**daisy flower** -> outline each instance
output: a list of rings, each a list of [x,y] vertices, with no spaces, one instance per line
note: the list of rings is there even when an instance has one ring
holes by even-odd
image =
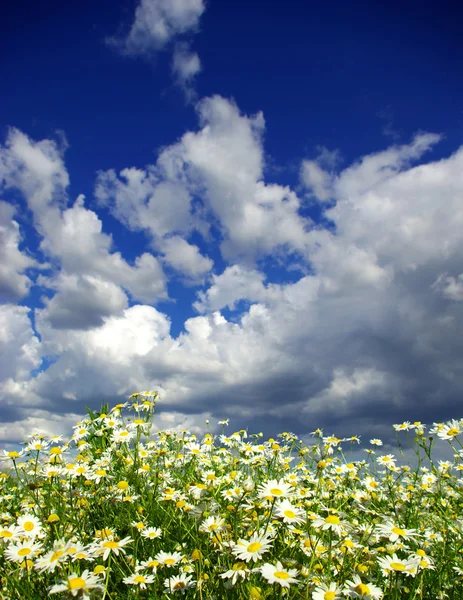
[[[124,578],[123,581],[125,584],[139,587],[141,589],[146,589],[147,585],[153,583],[155,579],[154,575],[145,575],[140,573],[136,573]]]
[[[176,552],[172,553],[168,553],[161,551],[155,556],[155,560],[161,565],[171,567],[177,564],[183,557],[182,553]]]
[[[379,456],[376,460],[376,462],[385,467],[389,469],[394,468],[395,468],[395,464],[396,460],[392,454],[388,454],[388,455]]]
[[[271,542],[270,537],[258,534],[254,534],[249,540],[239,539],[232,549],[232,553],[240,559],[248,563],[251,560],[256,561],[260,559],[264,553],[268,551],[271,547]]]
[[[293,524],[302,524],[305,520],[306,516],[305,511],[299,507],[294,506],[291,502],[285,499],[275,506],[274,509],[275,516],[282,519],[284,523]]]
[[[317,528],[321,528],[323,530],[330,530],[334,531],[337,535],[341,535],[344,526],[340,519],[335,515],[330,514],[325,518],[319,517],[312,522],[313,527]]]
[[[292,486],[284,481],[283,478],[279,480],[270,480],[266,483],[260,485],[258,489],[259,497],[269,499],[271,500],[279,498],[283,498],[291,496],[293,492]]]
[[[17,523],[18,529],[21,535],[34,539],[43,535],[43,529],[40,521],[34,514],[26,513],[18,518]]]
[[[162,535],[162,531],[160,528],[152,527],[148,527],[143,530],[141,536],[150,539],[156,539],[161,537]]]
[[[243,580],[253,571],[248,568],[244,562],[239,561],[235,563],[231,569],[219,575],[222,579],[226,579],[230,580],[231,585],[235,586],[240,576]]]
[[[23,456],[25,452],[24,453],[24,449],[22,449],[18,452],[19,451],[11,451],[3,450],[2,454],[0,458],[5,461],[11,460],[14,461]]]
[[[127,429],[115,429],[112,433],[111,440],[116,443],[127,443],[134,439],[135,435],[136,435],[134,431],[130,431]]]
[[[416,553],[412,553],[409,557],[409,560],[415,561],[419,561],[418,566],[422,569],[431,569],[431,570],[435,569],[434,560],[426,554],[425,550],[419,549]]]
[[[195,587],[196,581],[192,580],[192,576],[182,573],[182,574],[175,576],[169,578],[164,581],[164,586],[172,593],[180,591],[185,592],[189,588]]]
[[[460,421],[456,420],[452,420],[447,424],[443,425],[441,429],[437,432],[437,436],[441,439],[446,440],[451,440],[462,432],[462,427]]]
[[[416,533],[416,529],[407,529],[399,527],[394,524],[392,520],[388,519],[384,524],[376,526],[376,533],[377,533],[388,538],[391,543],[395,543],[399,540],[408,540],[420,535]]]
[[[52,586],[49,590],[49,594],[52,594],[64,592],[70,592],[73,597],[74,597],[81,593],[81,599],[87,599],[90,597],[86,592],[93,589],[97,589],[104,590],[103,586],[98,582],[100,581],[98,576],[90,573],[87,569],[80,576],[73,572],[66,580],[62,580],[61,583]]]
[[[226,528],[226,523],[224,519],[220,517],[212,516],[208,516],[202,523],[199,529],[201,531],[207,533],[215,534],[222,531]]]
[[[20,536],[20,532],[17,527],[10,526],[8,527],[4,527],[0,528],[0,540],[11,542],[13,542],[18,541]]]
[[[297,579],[295,578],[298,572],[297,569],[285,569],[281,562],[277,561],[276,566],[269,563],[265,563],[260,569],[262,575],[270,584],[279,583],[283,587],[290,587],[290,585],[294,583],[298,583]]]
[[[394,572],[403,573],[414,576],[416,574],[419,562],[420,561],[414,560],[405,560],[399,559],[395,553],[391,556],[378,558],[378,563],[385,577],[388,577],[389,574]]]
[[[312,593],[312,600],[342,600],[342,596],[338,595],[342,592],[342,588],[336,585],[337,584],[333,582],[328,585],[322,583],[317,586]]]
[[[363,583],[359,575],[354,575],[353,580],[346,581],[346,586],[343,592],[352,598],[368,600],[379,600],[384,595],[381,589],[371,583],[367,584]]]
[[[20,563],[25,560],[29,560],[38,554],[42,550],[42,546],[40,544],[33,541],[26,541],[14,544],[10,544],[6,550],[5,548],[4,554],[7,559],[11,561]]]
[[[135,569],[137,572],[143,569],[152,571],[150,572],[154,574],[155,574],[159,565],[158,561],[150,557],[145,561],[141,561],[140,563]]]
[[[110,553],[114,553],[117,557],[120,552],[125,555],[125,551],[123,547],[133,541],[131,537],[126,537],[120,540],[110,539],[103,540],[99,543],[98,554],[102,556],[104,562],[108,558]]]
[[[64,540],[60,540],[54,543],[54,548],[50,551],[36,560],[35,568],[41,573],[45,572],[49,572],[51,573],[55,571],[56,567],[60,565],[68,560],[67,548],[67,544]]]

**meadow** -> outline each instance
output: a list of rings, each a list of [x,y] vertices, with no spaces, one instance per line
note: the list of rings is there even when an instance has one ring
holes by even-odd
[[[463,449],[458,436],[463,432],[463,419],[427,425],[407,422],[395,425],[399,454],[408,442],[416,453],[416,468],[398,464],[396,455],[381,453],[382,440],[370,439],[363,460],[349,461],[349,452],[360,442],[357,436],[341,439],[318,430],[312,432],[313,444],[305,445],[295,434],[285,431],[272,440],[243,430],[227,434],[227,420],[221,421],[222,434],[195,435],[187,431],[155,431],[156,392],[140,392],[111,409],[106,405],[76,424],[71,439],[31,435],[21,451],[3,451],[0,483],[0,600],[35,600],[45,597],[116,600],[174,598],[204,600],[229,598],[233,600],[288,599],[338,600],[350,598],[396,600],[463,600],[463,481]],[[433,461],[435,442],[451,445],[453,461]]]

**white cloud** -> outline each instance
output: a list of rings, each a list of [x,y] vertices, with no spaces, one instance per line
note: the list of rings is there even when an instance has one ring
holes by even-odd
[[[441,292],[444,297],[450,300],[459,301],[463,301],[463,273],[461,273],[456,277],[447,275],[442,273],[432,285],[431,288]]]
[[[85,208],[84,196],[79,196],[71,208],[66,208],[68,200],[66,190],[69,183],[69,177],[62,158],[62,152],[56,143],[50,140],[34,141],[18,130],[13,129],[9,132],[6,144],[0,151],[0,178],[5,188],[16,188],[22,193],[33,215],[36,229],[42,240],[39,247],[69,275],[92,275],[113,284],[122,286],[135,298],[147,303],[154,303],[167,297],[165,277],[159,262],[153,255],[146,253],[136,258],[134,266],[129,265],[118,252],[112,252],[112,238],[103,232],[102,223],[96,213]]]
[[[37,267],[39,266],[36,260],[23,251],[19,250],[19,245],[23,240],[18,223],[13,218],[15,211],[15,207],[0,200],[0,302],[12,302],[17,301],[27,294],[32,284],[32,280],[25,272],[28,268]]]
[[[235,104],[219,96],[215,96],[199,102],[198,111],[202,129],[198,132],[187,132],[179,143],[165,149],[159,160],[167,170],[190,182],[190,186],[201,191],[206,210],[220,225],[225,239],[221,245],[222,254],[228,260],[239,260],[253,262],[259,257],[272,253],[276,248],[288,247],[289,251],[299,251],[304,247],[305,229],[310,223],[298,214],[300,203],[295,193],[287,187],[263,183],[264,157],[262,143],[264,120],[262,113],[249,117],[241,115]]]
[[[163,239],[161,247],[164,254],[164,260],[177,270],[184,274],[193,278],[200,277],[212,269],[213,261],[201,254],[198,247],[189,243],[181,237],[175,236],[164,240]]]
[[[8,134],[5,146],[0,149],[0,180],[6,188],[18,188],[27,199],[30,207],[39,218],[54,203],[60,205],[66,197],[66,190],[69,183],[69,177],[62,158],[62,152],[56,143],[50,140],[43,140],[39,142],[34,142],[23,133],[16,129],[11,129]]]
[[[234,265],[226,268],[222,274],[212,276],[210,285],[206,291],[197,293],[199,300],[193,305],[199,312],[216,311],[226,307],[234,309],[240,300],[245,300],[255,302],[265,302],[270,295],[264,284],[266,277],[264,273],[238,265]]]
[[[28,316],[29,308],[24,306],[17,306],[10,304],[0,305],[0,389],[3,382],[10,380],[21,382],[29,379],[30,371],[38,367],[41,362],[40,342],[33,332],[30,320]]]
[[[55,289],[58,293],[50,300],[45,298],[45,306],[44,313],[51,326],[57,329],[90,329],[102,324],[105,318],[114,315],[120,314],[128,305],[127,297],[119,286],[91,275],[68,275],[62,272],[55,281],[46,281],[48,287]]]
[[[201,70],[201,62],[197,53],[191,50],[188,44],[184,43],[178,43],[175,48],[173,57],[172,70],[177,83],[189,90],[193,80],[197,76]]]
[[[205,10],[205,0],[141,0],[135,11],[135,18],[127,36],[123,38],[112,38],[107,42],[117,45],[123,52],[133,55],[139,55],[148,54],[163,48],[175,37],[196,30],[201,16]]]
[[[264,181],[263,116],[244,117],[233,103],[216,96],[199,104],[201,130],[186,133],[179,142],[163,150],[155,166],[100,177],[101,197],[129,229],[149,231],[155,247],[185,272],[199,272],[207,266],[196,247],[186,241],[194,228],[213,222],[226,238],[220,247],[227,263],[222,274],[212,275],[194,307],[204,314],[185,320],[183,332],[174,340],[167,317],[150,306],[123,307],[123,302],[109,302],[111,285],[151,298],[161,279],[154,256],[143,254],[133,266],[115,251],[96,214],[85,208],[82,199],[64,211],[49,205],[47,222],[36,220],[49,253],[63,262],[63,282],[91,281],[101,320],[93,328],[65,330],[52,327],[53,301],[37,317],[36,327],[42,338],[40,353],[58,357],[48,370],[29,380],[28,365],[37,365],[38,355],[27,363],[25,351],[11,346],[26,366],[11,363],[1,399],[9,398],[9,422],[21,423],[12,407],[27,403],[68,414],[78,412],[75,407],[119,398],[138,389],[161,388],[166,422],[198,424],[200,416],[232,417],[237,425],[254,429],[310,431],[319,426],[347,435],[375,431],[375,436],[389,435],[388,420],[418,419],[425,422],[449,417],[459,404],[463,379],[461,368],[463,313],[460,292],[463,261],[463,149],[446,159],[413,166],[439,137],[426,134],[416,137],[410,144],[368,156],[339,172],[332,186],[334,206],[325,211],[336,227],[334,232],[314,227],[299,214],[299,199],[291,189]],[[291,284],[267,284],[263,263],[255,259],[276,253],[282,247],[309,260],[314,272]],[[24,311],[14,315],[27,345],[40,349]],[[158,201],[158,214],[148,208],[159,187],[184,210],[170,211],[169,201]],[[252,304],[231,323],[218,310],[237,307],[241,299]],[[204,199],[202,210],[192,215],[192,199]],[[72,289],[73,283],[56,284],[58,292]],[[69,305],[57,295],[55,305]]]

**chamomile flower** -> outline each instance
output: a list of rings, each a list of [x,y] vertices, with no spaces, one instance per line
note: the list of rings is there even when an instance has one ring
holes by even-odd
[[[67,548],[68,544],[63,540],[59,540],[54,543],[53,549],[36,560],[35,569],[42,573],[47,572],[53,573],[57,567],[68,561],[69,557],[67,553]]]
[[[394,524],[392,520],[388,519],[385,523],[376,527],[376,533],[377,533],[388,538],[391,543],[395,543],[399,540],[408,540],[418,536],[416,529],[408,529],[402,528]]]
[[[148,575],[137,572],[123,579],[123,582],[128,585],[132,585],[137,587],[143,590],[147,588],[147,584],[152,584],[155,580],[154,575]]]
[[[232,553],[240,559],[246,562],[260,560],[261,558],[272,546],[269,536],[266,536],[258,534],[254,534],[249,540],[239,539],[232,549]]]
[[[192,578],[192,576],[185,573],[175,576],[169,578],[164,581],[164,586],[171,592],[169,593],[184,592],[190,588],[195,587],[196,583]]]
[[[342,588],[336,585],[336,583],[332,582],[328,585],[321,583],[313,590],[312,595],[312,600],[342,600],[343,596],[338,595],[342,593]]]
[[[446,424],[437,432],[437,436],[441,439],[446,440],[451,440],[462,432],[462,425],[460,421],[456,420],[452,420]]]
[[[164,566],[171,567],[175,565],[182,560],[183,556],[181,553],[177,552],[172,553],[168,553],[161,550],[155,557],[155,559],[159,564]]]
[[[383,593],[381,589],[371,583],[363,583],[359,575],[354,575],[353,579],[346,581],[344,591],[344,593],[350,597],[355,599],[370,600],[378,600],[383,597]]]
[[[113,442],[118,443],[116,444],[123,443],[128,443],[135,438],[135,431],[131,430],[120,428],[122,429],[117,429],[113,430],[111,438]]]
[[[12,544],[10,544],[6,550],[5,548],[4,554],[7,559],[13,562],[21,563],[26,560],[30,560],[42,551],[42,546],[38,543],[31,540],[21,542]]]
[[[394,572],[401,573],[414,576],[416,574],[419,562],[420,561],[405,559],[407,560],[400,559],[395,553],[391,556],[378,558],[378,563],[384,576],[388,576],[389,574]]]
[[[151,539],[157,539],[161,537],[162,535],[162,531],[160,528],[152,527],[148,527],[143,530],[141,535],[146,538]]]
[[[293,494],[293,490],[291,485],[287,483],[282,479],[278,480],[274,479],[275,480],[270,480],[264,484],[261,484],[258,489],[259,497],[262,498],[267,498],[271,500],[283,498],[291,496]]]
[[[290,587],[291,584],[298,583],[296,576],[298,572],[297,569],[288,569],[284,568],[281,562],[277,561],[276,566],[266,562],[260,569],[261,575],[271,584],[277,583],[284,587]]]
[[[206,533],[210,533],[214,535],[219,532],[224,530],[226,527],[226,523],[224,519],[220,517],[214,516],[213,515],[208,517],[204,520],[199,528],[199,530]]]
[[[284,523],[293,524],[300,524],[304,522],[306,517],[305,510],[299,507],[294,506],[291,502],[287,500],[282,500],[279,504],[275,505],[274,510],[275,516],[282,519]]]
[[[120,540],[112,539],[104,539],[99,542],[98,554],[102,556],[104,562],[106,561],[110,553],[114,553],[117,557],[121,551],[122,554],[125,554],[124,546],[128,544],[133,541],[131,537],[126,537]]]
[[[150,571],[153,575],[156,574],[157,568],[159,566],[159,562],[150,556],[146,561],[141,561],[140,564],[135,567],[135,569],[137,572],[144,569]]]
[[[341,535],[342,531],[345,526],[342,522],[337,515],[330,514],[326,518],[320,517],[312,521],[312,526],[316,528],[320,528],[323,530],[330,530],[334,531],[337,535]]]
[[[96,589],[103,590],[104,588],[98,576],[90,573],[87,569],[82,574],[72,573],[66,580],[62,580],[61,583],[52,586],[49,590],[49,594],[52,594],[64,592],[70,593],[74,597],[78,595],[83,599],[87,599],[90,597],[87,593],[88,591]]]
[[[219,575],[222,579],[226,579],[229,580],[232,586],[236,585],[239,578],[245,580],[252,571],[253,570],[249,569],[245,563],[241,561],[235,563],[231,569]]]
[[[43,536],[43,528],[41,523],[39,519],[34,515],[30,513],[27,513],[20,516],[17,521],[17,525],[21,535],[33,539]]]
[[[19,529],[15,526],[7,526],[3,527],[0,527],[0,540],[3,540],[5,542],[15,542],[19,540],[21,533]]]

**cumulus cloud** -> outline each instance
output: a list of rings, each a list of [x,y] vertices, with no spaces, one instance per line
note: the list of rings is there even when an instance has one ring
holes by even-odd
[[[47,281],[47,286],[59,292],[51,299],[44,299],[45,307],[44,312],[51,326],[57,329],[90,329],[102,325],[105,318],[111,315],[121,313],[128,305],[127,297],[118,285],[91,275],[68,275],[62,271],[55,281]]]
[[[54,205],[60,193],[50,186],[43,202],[54,230],[35,212],[36,222],[49,254],[60,259],[64,274],[49,281],[57,295],[40,311],[36,311],[36,328],[41,340],[35,336],[25,310],[11,313],[23,338],[5,342],[15,357],[5,373],[1,399],[10,407],[6,419],[20,424],[25,403],[71,415],[86,403],[95,407],[105,400],[113,401],[138,389],[162,389],[161,418],[177,427],[186,422],[196,427],[204,415],[232,419],[232,426],[271,433],[289,429],[303,435],[319,426],[342,435],[390,436],[390,423],[415,418],[427,422],[451,418],[460,402],[463,374],[461,367],[463,314],[461,299],[463,264],[463,148],[442,160],[424,160],[440,136],[420,133],[408,143],[371,154],[338,171],[330,183],[331,204],[321,205],[334,227],[329,231],[303,217],[297,194],[288,187],[264,180],[263,115],[244,116],[233,102],[215,96],[198,104],[200,127],[162,151],[154,166],[100,174],[96,193],[128,230],[146,231],[161,258],[145,253],[131,266],[116,252],[97,215],[85,207],[82,198],[67,209]],[[207,276],[194,307],[200,314],[186,319],[182,333],[173,337],[167,316],[150,305],[126,306],[113,285],[141,299],[151,297],[149,285],[159,285],[155,265],[162,259],[181,272]],[[92,306],[82,306],[77,294],[76,310],[95,315],[95,325],[62,329],[52,319],[69,305],[66,296],[80,282],[87,282]],[[280,253],[289,267],[295,253],[312,270],[291,283],[271,282],[261,258]],[[225,265],[221,273],[213,272],[204,251],[208,244],[219,246]],[[53,365],[31,378],[26,373],[37,365],[40,355],[57,357]],[[202,244],[194,245],[189,237],[194,232],[203,234]],[[227,310],[240,308],[237,315],[227,318]],[[89,259],[81,247],[89,247],[93,260]],[[329,172],[326,160],[316,164]],[[170,202],[177,202],[178,210],[171,210]]]
[[[136,9],[134,20],[127,35],[123,37],[114,37],[107,40],[110,44],[115,45],[123,52],[130,55],[145,55],[164,48],[171,40],[180,35],[196,30],[201,16],[205,10],[205,0],[141,0]]]
[[[164,255],[164,260],[173,268],[193,278],[200,277],[212,269],[213,264],[212,260],[202,255],[198,247],[189,243],[181,237],[176,236],[163,240],[162,247]]]
[[[38,262],[26,252],[19,249],[19,245],[23,240],[18,222],[13,219],[15,212],[15,207],[12,205],[0,200],[0,302],[14,302],[19,300],[27,294],[32,284],[31,278],[27,275],[26,270],[38,266]]]

